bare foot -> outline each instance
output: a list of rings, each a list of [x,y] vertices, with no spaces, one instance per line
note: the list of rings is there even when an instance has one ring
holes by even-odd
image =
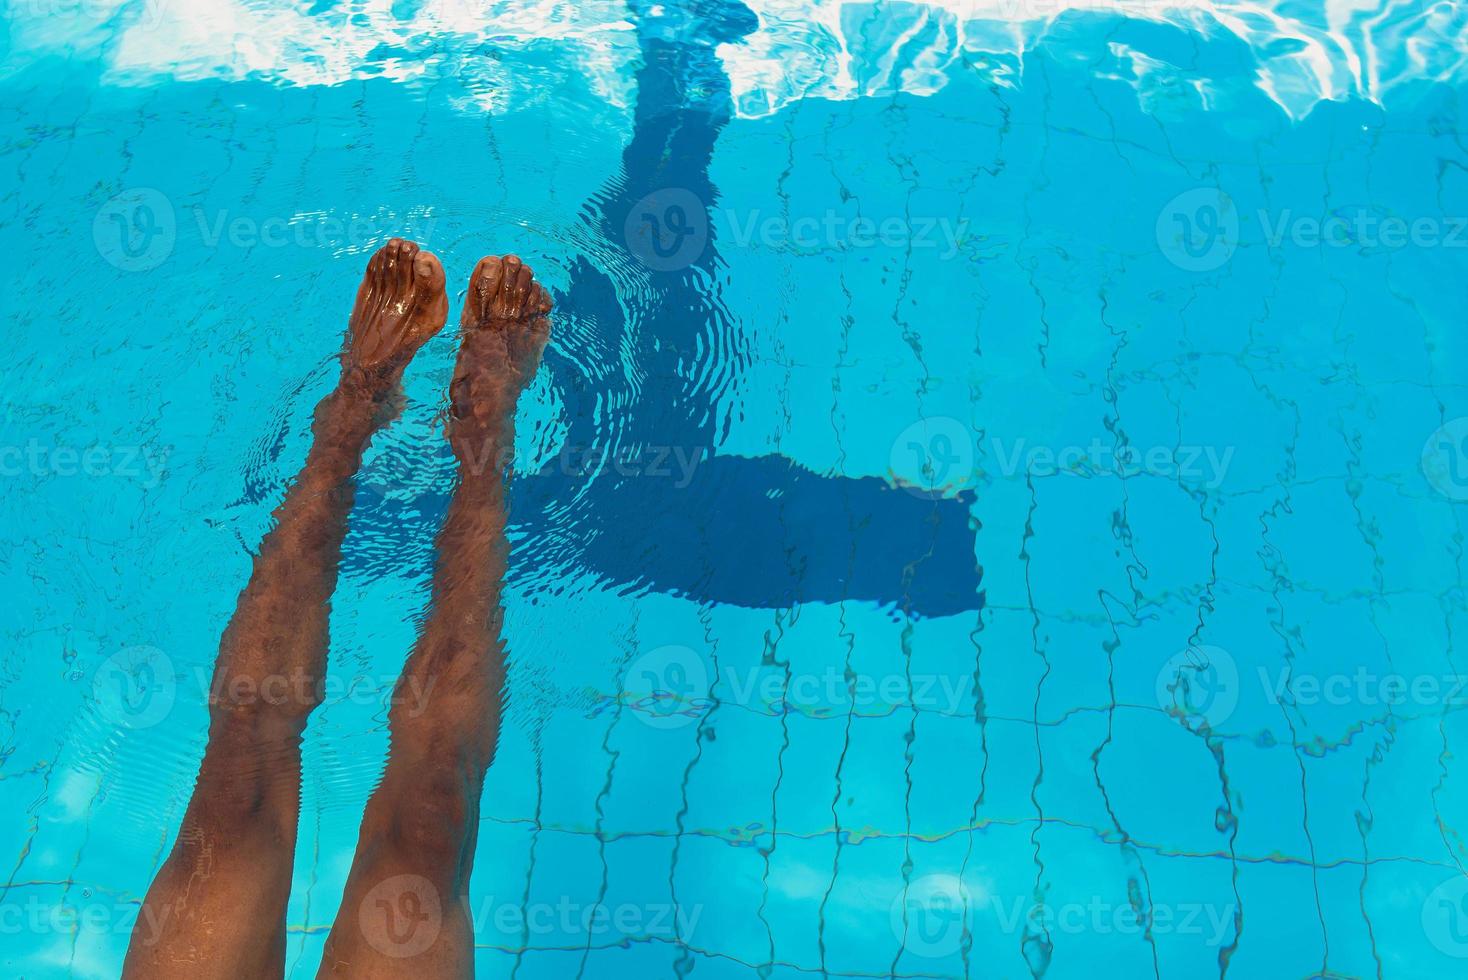
[[[549,333],[548,313],[554,308],[548,292],[534,280],[532,270],[513,255],[481,259],[473,274],[461,320],[462,345],[450,391],[451,403],[450,441],[462,460],[467,452],[482,460],[484,450],[507,445],[517,398],[536,373]]]
[[[444,271],[437,257],[409,241],[393,238],[373,256],[359,290],[351,319],[346,347],[343,353],[343,383],[366,388],[374,397],[385,397],[395,390],[403,369],[416,352],[446,323],[448,309]]]

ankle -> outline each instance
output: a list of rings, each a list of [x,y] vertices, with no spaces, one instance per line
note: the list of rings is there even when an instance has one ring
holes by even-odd
[[[396,388],[403,374],[403,367],[389,368],[367,368],[353,362],[344,356],[335,394],[353,401],[382,401]]]
[[[386,408],[386,399],[367,388],[343,384],[325,397],[317,406],[313,417],[312,432],[318,444],[345,449],[362,449],[379,426],[379,421]]]

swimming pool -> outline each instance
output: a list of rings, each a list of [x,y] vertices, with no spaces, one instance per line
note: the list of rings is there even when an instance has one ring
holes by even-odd
[[[271,511],[302,459],[365,257],[397,233],[437,251],[458,294],[479,255],[517,250],[558,296],[557,333],[521,414],[508,607],[509,710],[485,798],[472,897],[480,977],[1456,977],[1468,961],[1463,579],[1468,423],[1463,314],[1468,296],[1468,155],[1461,118],[1468,14],[1446,3],[1049,2],[668,4],[15,0],[6,4],[1,234],[10,256],[0,512],[5,652],[0,661],[0,804],[7,815],[0,927],[7,975],[116,977],[142,895],[171,843],[204,746],[208,667]],[[445,330],[408,372],[406,409],[368,452],[333,614],[332,681],[308,731],[287,972],[313,976],[386,748],[384,700],[413,638],[453,470],[440,421],[456,340]]]

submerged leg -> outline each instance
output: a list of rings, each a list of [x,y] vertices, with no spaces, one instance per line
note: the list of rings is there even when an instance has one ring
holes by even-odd
[[[368,803],[340,911],[326,945],[320,976],[363,979],[398,977],[428,980],[473,976],[473,936],[465,903],[476,843],[480,794],[498,737],[505,670],[500,597],[507,559],[505,489],[517,397],[536,371],[547,336],[550,300],[515,256],[484,259],[475,270],[464,313],[462,348],[451,389],[450,442],[460,462],[459,481],[438,539],[431,611],[399,682],[390,715],[390,753],[383,779]]]
[[[134,929],[124,968],[125,978],[256,978],[283,974],[285,946],[284,918],[290,886],[300,798],[300,741],[308,715],[318,702],[326,662],[330,603],[360,460],[409,359],[445,322],[447,310],[443,270],[436,257],[396,238],[372,257],[351,318],[339,386],[317,406],[313,428],[315,439],[304,467],[293,482],[255,559],[252,576],[223,635],[211,686],[209,739],[194,790],[173,849],[150,887]]]

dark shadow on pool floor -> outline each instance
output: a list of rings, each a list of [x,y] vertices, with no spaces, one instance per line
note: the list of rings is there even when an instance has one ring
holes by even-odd
[[[716,456],[702,460],[687,481],[602,475],[589,484],[557,475],[523,480],[515,493],[515,515],[531,538],[558,532],[539,525],[550,513],[575,517],[577,561],[600,576],[627,587],[678,594],[698,601],[777,609],[799,602],[870,601],[921,616],[951,615],[983,606],[969,499],[919,497],[880,480],[817,475],[781,456],[756,457]],[[718,444],[716,393],[690,380],[720,374],[695,359],[717,356],[737,361],[743,342],[714,285],[721,265],[708,214],[718,195],[708,173],[716,142],[731,113],[730,86],[713,45],[742,38],[757,26],[752,13],[737,1],[715,0],[672,6],[632,3],[642,49],[633,137],[623,155],[623,171],[583,211],[612,254],[578,260],[561,313],[598,323],[628,341],[629,318],[636,318],[632,350],[646,383],[626,417],[618,420],[621,447],[675,447],[689,454]],[[607,441],[596,432],[597,392],[564,391],[571,425],[566,444],[583,448]],[[647,271],[630,297],[604,269],[612,263]]]

